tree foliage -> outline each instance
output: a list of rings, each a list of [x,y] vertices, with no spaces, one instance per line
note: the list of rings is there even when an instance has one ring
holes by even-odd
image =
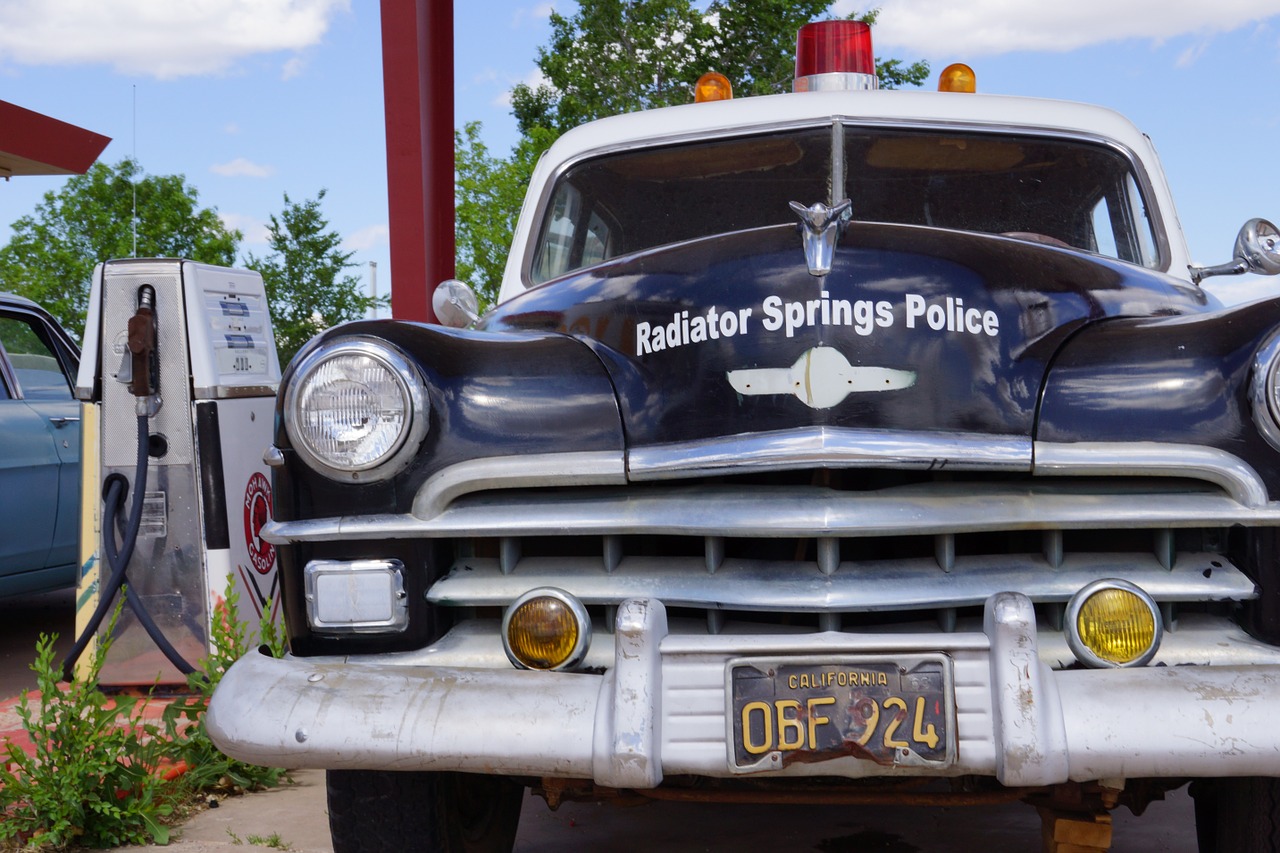
[[[85,174],[69,178],[60,191],[46,193],[34,212],[13,222],[11,241],[0,249],[0,287],[31,298],[49,310],[75,338],[82,334],[93,266],[111,258],[144,257],[178,257],[227,266],[234,261],[242,234],[223,225],[215,208],[200,208],[197,190],[181,175],[144,175],[136,160],[125,158],[113,166],[98,162]],[[133,217],[135,188],[137,216],[137,246],[134,252]]]
[[[688,0],[584,0],[573,17],[551,13],[551,43],[539,49],[537,64],[547,81],[535,87],[520,83],[512,92],[513,111],[523,134],[538,126],[560,133],[589,120],[620,113],[691,102],[694,83],[703,72],[717,70],[732,80],[737,97],[789,92],[794,70],[795,39],[798,28],[828,13],[831,0],[713,0],[702,13]],[[877,73],[884,88],[921,84],[929,74],[927,61],[877,60]],[[873,10],[850,18],[874,24],[877,12]]]
[[[549,145],[553,134],[544,128],[535,128],[520,141],[508,159],[493,157],[479,137],[480,124],[474,121],[455,133],[456,151],[456,184],[455,188],[457,257],[456,262],[457,277],[473,284],[483,310],[497,298],[497,288],[504,271],[512,237],[528,184],[539,156]]]
[[[295,202],[284,194],[284,208],[279,216],[272,214],[268,226],[270,253],[264,257],[247,256],[245,266],[260,273],[265,285],[280,361],[283,366],[315,333],[336,324],[361,317],[375,304],[375,300],[363,292],[359,277],[343,273],[356,264],[351,260],[354,253],[340,250],[341,236],[331,229],[320,208],[327,190],[321,189],[316,198]]]
[[[793,75],[796,31],[804,24],[830,14],[831,0],[713,0],[701,12],[692,0],[580,0],[578,12],[568,17],[552,12],[550,41],[538,50],[537,64],[547,82],[534,86],[516,85],[511,98],[522,139],[506,160],[492,155],[479,139],[479,125],[468,124],[456,137],[458,275],[473,283],[484,304],[495,298],[527,183],[538,157],[564,131],[603,116],[691,102],[694,82],[708,69],[722,72],[731,80],[737,97],[789,92]],[[882,88],[921,85],[929,74],[928,62],[877,58],[877,71]],[[876,12],[850,16],[873,24]]]

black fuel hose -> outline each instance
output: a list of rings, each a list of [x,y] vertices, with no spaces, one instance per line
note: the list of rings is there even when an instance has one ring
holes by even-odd
[[[141,521],[147,481],[149,428],[147,415],[141,413],[138,417],[138,440],[132,503],[124,528],[121,545],[117,548],[115,539],[119,522],[118,513],[123,504],[128,485],[123,475],[108,476],[104,498],[103,535],[104,555],[111,572],[106,584],[101,588],[97,607],[63,663],[62,676],[67,682],[73,679],[75,665],[110,609],[118,592],[124,585],[126,598],[143,628],[174,666],[185,675],[195,671],[193,666],[182,657],[155,623],[138,595],[126,581],[126,568],[132,557]]]

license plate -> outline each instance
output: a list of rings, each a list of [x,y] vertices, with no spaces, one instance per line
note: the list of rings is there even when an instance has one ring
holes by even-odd
[[[894,657],[743,659],[729,662],[727,679],[730,698],[730,768],[741,772],[781,768],[796,762],[811,763],[850,756],[888,767],[900,765],[942,767],[954,761],[954,710],[949,659],[938,654]]]

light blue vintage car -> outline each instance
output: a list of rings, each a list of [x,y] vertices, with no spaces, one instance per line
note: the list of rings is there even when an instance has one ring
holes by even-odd
[[[79,406],[71,394],[79,359],[79,347],[47,312],[30,300],[0,292],[0,597],[72,586],[75,582],[79,523],[80,439]]]

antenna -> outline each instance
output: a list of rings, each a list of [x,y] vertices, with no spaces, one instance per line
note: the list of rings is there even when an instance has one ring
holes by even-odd
[[[136,83],[132,87],[133,92],[132,139],[133,150],[132,157],[135,172],[131,175],[132,195],[132,214],[131,218],[132,236],[132,257],[137,258],[137,208],[136,175],[138,164],[136,152],[137,134],[137,98]]]

